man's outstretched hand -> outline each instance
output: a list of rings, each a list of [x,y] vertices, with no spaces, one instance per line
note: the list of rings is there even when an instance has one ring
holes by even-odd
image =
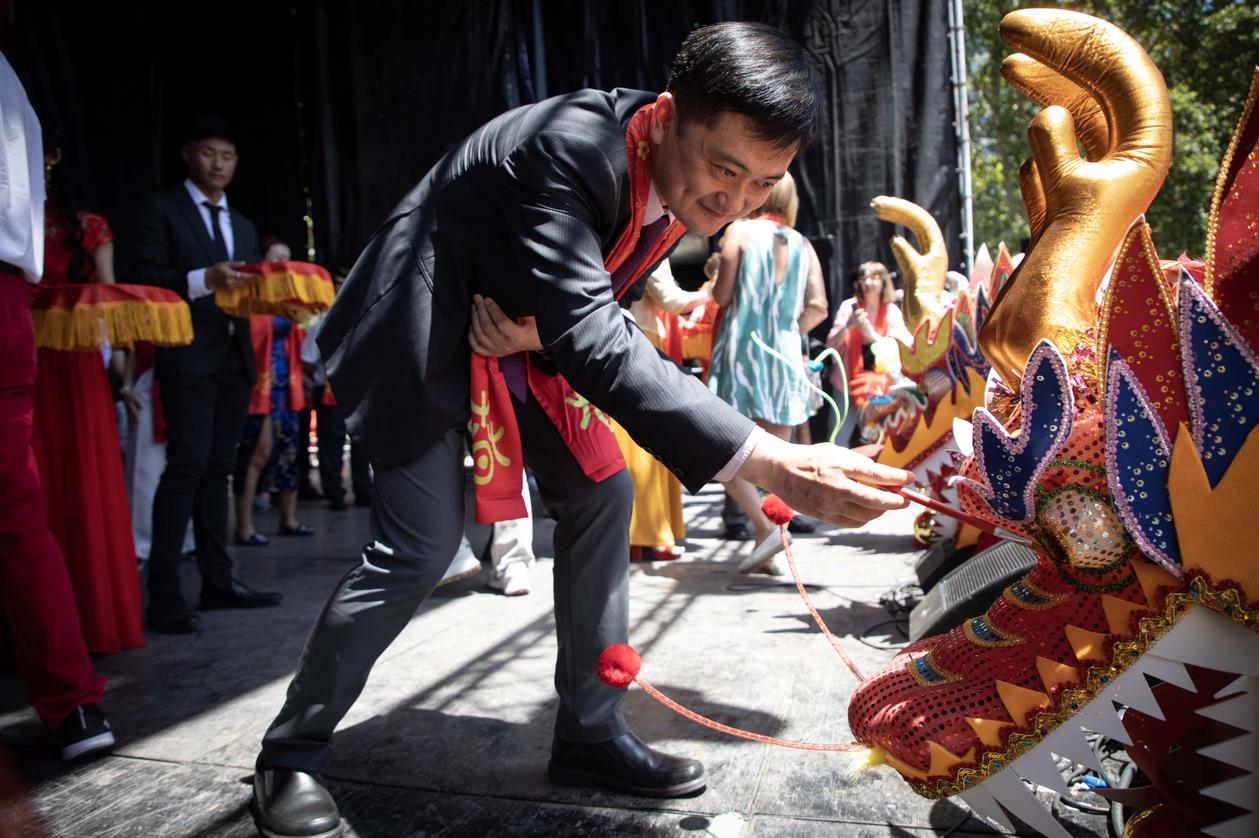
[[[909,504],[905,498],[882,487],[901,487],[914,480],[911,472],[878,464],[856,452],[830,444],[794,445],[765,433],[736,475],[776,494],[794,510],[839,526],[858,527],[890,510],[904,508]]]

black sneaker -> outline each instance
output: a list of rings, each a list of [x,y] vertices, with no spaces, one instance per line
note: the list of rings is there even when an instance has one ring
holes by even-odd
[[[115,739],[107,719],[97,705],[80,705],[59,726],[53,737],[54,741],[60,748],[61,758],[67,761],[111,749],[115,744]]]

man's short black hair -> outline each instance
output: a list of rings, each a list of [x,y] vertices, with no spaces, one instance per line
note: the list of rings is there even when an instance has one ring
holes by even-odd
[[[196,143],[203,140],[212,139],[222,140],[236,144],[236,136],[230,124],[225,120],[216,116],[202,114],[194,116],[189,121],[183,139],[184,144]]]
[[[680,126],[696,123],[710,124],[724,111],[746,115],[756,124],[759,136],[779,147],[806,146],[816,137],[820,116],[820,96],[816,74],[803,49],[780,31],[763,23],[731,22],[707,26],[693,31],[683,43],[673,61],[668,89],[674,95]]]

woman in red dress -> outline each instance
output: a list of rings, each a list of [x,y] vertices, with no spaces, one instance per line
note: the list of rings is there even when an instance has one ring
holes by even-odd
[[[34,394],[34,425],[32,442],[45,493],[48,523],[65,556],[87,647],[92,653],[113,653],[144,645],[139,577],[124,483],[120,445],[111,390],[101,351],[68,351],[40,348]],[[54,174],[62,152],[51,133],[46,135],[45,168],[49,195],[45,208],[45,269],[40,289],[71,283],[101,282],[114,284],[112,233],[104,218],[76,207],[70,189]]]

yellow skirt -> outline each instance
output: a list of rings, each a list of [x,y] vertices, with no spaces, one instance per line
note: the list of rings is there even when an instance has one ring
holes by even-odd
[[[625,430],[613,421],[613,429],[634,484],[634,502],[629,534],[630,545],[645,548],[672,547],[685,537],[680,484],[676,477],[661,463],[634,442]]]

